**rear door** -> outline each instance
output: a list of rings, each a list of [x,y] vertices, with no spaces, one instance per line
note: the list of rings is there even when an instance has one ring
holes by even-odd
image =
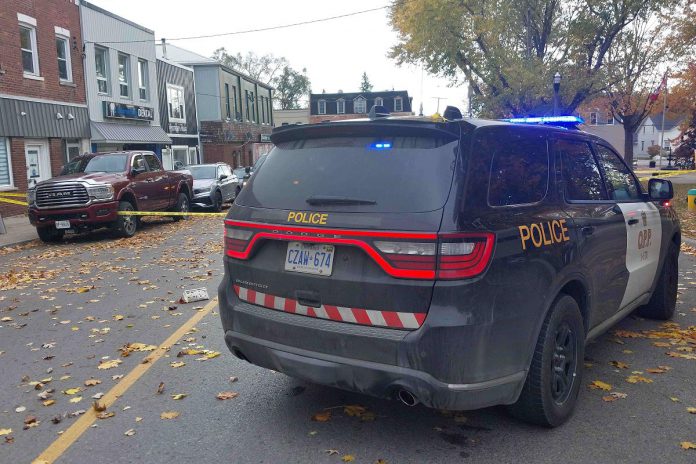
[[[649,291],[651,287],[658,269],[659,257],[662,235],[661,218],[657,206],[645,199],[638,181],[621,157],[613,150],[604,144],[597,144],[596,149],[599,161],[602,167],[610,199],[622,210],[625,227],[626,240],[625,257],[625,266],[629,275],[624,294],[620,304],[621,309]]]
[[[242,300],[275,309],[338,321],[403,329],[416,329],[422,324],[429,307],[434,281],[438,230],[451,185],[459,144],[456,136],[444,132],[403,135],[388,131],[376,132],[372,127],[365,135],[343,136],[335,134],[293,139],[278,143],[238,197],[228,217],[226,235],[228,271]]]
[[[149,190],[155,210],[162,210],[167,209],[170,205],[170,197],[172,193],[169,183],[170,183],[168,172],[163,169],[159,160],[154,154],[143,154],[149,169],[149,176],[146,180],[150,183]]]
[[[223,201],[230,201],[234,196],[234,192],[236,187],[236,183],[233,183],[232,174],[230,169],[228,165],[219,165],[217,169],[218,184],[222,193]],[[219,180],[222,175],[227,176],[223,179]]]
[[[562,187],[565,209],[572,219],[573,237],[577,247],[574,260],[591,286],[593,309],[591,313],[590,328],[605,320],[617,311],[623,298],[628,278],[625,262],[626,236],[623,214],[615,201],[611,200],[605,186],[601,169],[592,149],[591,143],[583,137],[559,136],[554,140],[553,149],[561,168]]]

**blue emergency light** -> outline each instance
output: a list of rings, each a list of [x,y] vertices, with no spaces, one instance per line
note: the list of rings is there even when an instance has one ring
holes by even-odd
[[[502,119],[502,121],[521,124],[562,124],[562,123],[575,125],[582,124],[585,122],[583,118],[577,116],[567,115],[565,116],[555,116],[533,117],[510,118],[506,119]]]
[[[391,149],[392,145],[390,142],[376,142],[378,143],[373,143],[371,146],[371,148],[376,149]]]

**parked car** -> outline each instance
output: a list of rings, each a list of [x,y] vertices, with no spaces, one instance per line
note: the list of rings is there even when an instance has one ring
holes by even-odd
[[[236,188],[238,184],[238,177],[232,173],[230,166],[225,163],[190,165],[186,167],[193,177],[193,193],[192,204],[211,207],[216,211],[221,211],[223,203],[233,202],[236,196]]]
[[[239,194],[246,183],[246,180],[250,177],[249,173],[251,168],[245,167],[238,167],[233,170],[233,174],[237,177],[238,180],[236,188],[236,195],[240,195]]]
[[[40,239],[46,242],[59,241],[67,230],[80,231],[108,227],[121,236],[130,237],[136,233],[138,221],[136,216],[118,215],[119,211],[165,211],[188,212],[193,189],[193,178],[190,174],[163,170],[160,161],[154,153],[146,151],[124,151],[120,152],[88,154],[75,157],[65,166],[59,176],[41,182],[28,191],[29,219],[36,228]],[[175,221],[185,216],[174,216]]]
[[[584,345],[636,310],[643,316],[667,321],[675,312],[681,235],[678,217],[669,204],[674,192],[669,180],[650,178],[647,191],[609,142],[578,130],[462,118],[458,110],[447,109],[448,120],[388,117],[276,128],[270,137],[275,146],[231,207],[225,221],[224,277],[217,292],[225,341],[230,351],[241,360],[311,382],[438,409],[465,410],[504,404],[518,418],[546,426],[558,426],[570,418],[582,385]]]

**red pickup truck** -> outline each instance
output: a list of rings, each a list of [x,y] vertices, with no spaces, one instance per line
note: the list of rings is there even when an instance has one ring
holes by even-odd
[[[59,241],[67,230],[80,231],[106,227],[112,228],[119,236],[129,237],[135,234],[139,222],[137,216],[119,215],[118,211],[164,211],[189,212],[193,181],[191,174],[174,171],[165,171],[154,153],[146,151],[124,151],[120,152],[88,154],[73,158],[63,169],[60,175],[39,183],[28,191],[29,220],[36,227],[39,237],[45,242]],[[175,221],[185,216],[174,216]]]

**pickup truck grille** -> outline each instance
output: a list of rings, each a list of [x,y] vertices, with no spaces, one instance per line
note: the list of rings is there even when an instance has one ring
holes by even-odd
[[[79,183],[62,183],[60,184],[42,186],[38,187],[36,193],[36,203],[38,207],[50,208],[67,207],[82,206],[89,203],[89,196],[85,187]]]

